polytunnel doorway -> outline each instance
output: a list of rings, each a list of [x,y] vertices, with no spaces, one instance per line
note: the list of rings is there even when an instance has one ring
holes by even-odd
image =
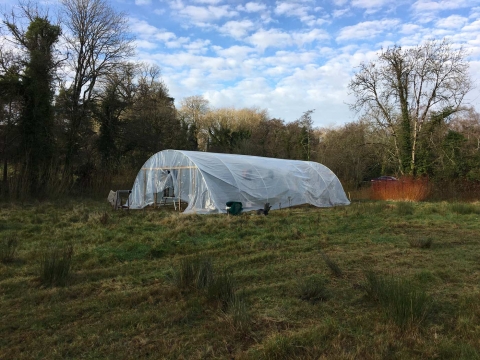
[[[144,190],[143,197],[146,201],[148,197],[148,177],[154,177],[153,196],[153,201],[151,205],[155,208],[170,205],[174,207],[175,211],[179,211],[188,207],[188,197],[185,193],[188,191],[186,183],[193,181],[194,183],[196,176],[196,166],[180,166],[176,167],[172,166],[162,167],[143,169],[145,170],[144,183]],[[151,172],[147,175],[147,171]]]

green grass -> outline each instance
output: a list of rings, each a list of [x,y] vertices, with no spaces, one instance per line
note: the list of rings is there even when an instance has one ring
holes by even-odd
[[[480,204],[356,202],[347,207],[320,209],[306,206],[269,212],[269,216],[180,215],[167,210],[110,211],[107,202],[77,201],[14,204],[0,203],[0,240],[13,239],[17,242],[12,260],[0,261],[0,359],[58,359],[73,358],[102,359],[135,358],[170,359],[427,359],[480,359],[480,281],[479,262]],[[74,248],[65,286],[48,286],[42,279],[41,265],[46,249],[64,249],[69,246]],[[368,296],[369,285],[365,278],[366,268],[387,285],[382,295]],[[2,243],[2,251],[8,252],[8,243]],[[421,246],[424,241],[430,242],[431,247]]]

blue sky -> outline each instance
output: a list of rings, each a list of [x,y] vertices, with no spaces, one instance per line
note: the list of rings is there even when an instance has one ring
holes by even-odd
[[[162,76],[178,106],[183,97],[202,94],[214,107],[256,107],[268,110],[270,116],[292,121],[300,117],[305,110],[316,109],[313,118],[316,126],[336,126],[355,120],[357,116],[345,105],[353,100],[346,87],[360,62],[374,59],[380,48],[395,44],[406,46],[421,44],[424,40],[448,38],[456,45],[462,45],[469,51],[472,77],[478,86],[480,67],[480,0],[315,0],[252,2],[229,0],[111,0],[113,7],[127,15],[136,40],[137,60],[159,64]],[[475,106],[480,100],[480,93],[478,89],[469,95],[467,102]]]

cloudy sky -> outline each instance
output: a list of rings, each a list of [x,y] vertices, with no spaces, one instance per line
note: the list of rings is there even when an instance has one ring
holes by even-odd
[[[356,119],[357,115],[349,111],[347,103],[353,100],[346,87],[360,62],[375,58],[378,49],[396,44],[404,46],[421,44],[426,39],[449,37],[454,44],[464,45],[470,52],[472,78],[478,83],[480,70],[480,0],[313,0],[253,2],[229,0],[115,0],[114,6],[128,14],[136,39],[138,58],[154,62],[161,66],[163,77],[178,105],[183,97],[202,94],[214,106],[256,107],[268,109],[270,115],[289,121],[299,118],[305,110],[316,109],[313,118],[317,126],[339,125]],[[468,101],[474,105],[480,101],[479,91],[470,94]]]
[[[305,110],[316,109],[313,118],[316,126],[334,126],[355,120],[357,115],[349,111],[347,103],[353,100],[346,87],[359,64],[374,58],[379,49],[395,44],[406,46],[422,44],[423,40],[449,38],[454,44],[463,45],[469,52],[472,77],[479,88],[480,72],[480,0],[296,0],[257,2],[230,0],[111,0],[113,7],[127,15],[132,31],[136,37],[137,56],[139,60],[155,63],[161,67],[163,77],[178,107],[182,98],[194,95],[202,95],[215,107],[256,107],[268,110],[270,116],[292,121],[300,117]],[[467,101],[473,105],[480,104],[480,90],[471,93]]]

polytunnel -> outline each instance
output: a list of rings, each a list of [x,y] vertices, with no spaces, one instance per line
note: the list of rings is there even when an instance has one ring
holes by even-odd
[[[141,168],[135,180],[129,200],[131,209],[140,209],[150,205],[155,206],[170,203],[176,204],[187,203],[184,213],[226,213],[226,203],[230,201],[242,202],[244,211],[262,209],[267,201],[272,206],[272,210],[304,204],[311,204],[318,207],[328,207],[340,205],[346,205],[350,203],[337,176],[328,168],[316,162],[270,158],[254,156],[175,150],[163,150],[151,156]]]

